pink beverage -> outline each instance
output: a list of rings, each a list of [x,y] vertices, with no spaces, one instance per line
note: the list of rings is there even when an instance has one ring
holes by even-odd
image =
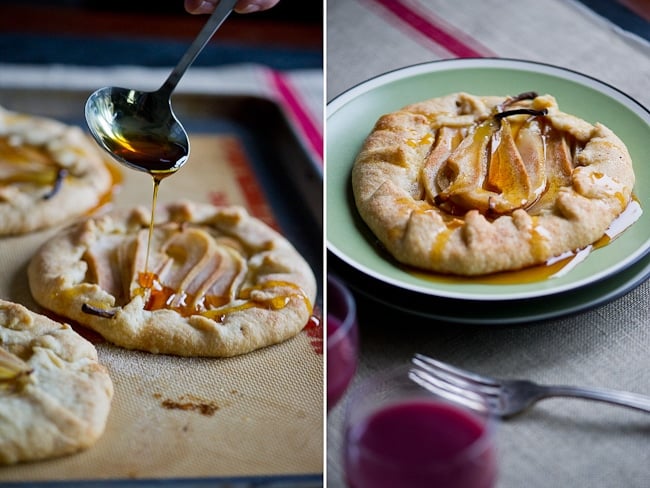
[[[356,329],[352,330],[347,333],[341,328],[342,322],[334,316],[328,313],[326,322],[327,332],[327,402],[328,410],[332,408],[342,397],[350,383],[355,373],[357,361],[356,354]]]
[[[351,293],[344,284],[332,275],[328,275],[327,292],[327,320],[326,324],[327,334],[327,407],[328,411],[335,406],[345,392],[355,374],[357,363],[357,356],[358,332],[355,301]]]
[[[347,427],[345,465],[348,484],[351,488],[432,488],[436,487],[453,488],[493,488],[496,482],[497,463],[495,450],[486,420],[471,412],[439,400],[421,398],[394,402],[375,411],[362,421]]]

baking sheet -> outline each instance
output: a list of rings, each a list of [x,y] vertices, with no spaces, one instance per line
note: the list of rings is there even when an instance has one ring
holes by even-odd
[[[125,350],[107,343],[88,331],[77,329],[96,344],[101,362],[108,367],[116,390],[105,433],[95,446],[81,453],[59,459],[0,468],[0,480],[32,484],[48,480],[66,480],[65,485],[118,480],[118,485],[145,484],[157,480],[173,480],[186,487],[189,480],[232,486],[319,486],[323,463],[323,378],[322,329],[310,326],[290,341],[242,356],[227,359],[185,358]],[[175,175],[160,184],[159,204],[179,199],[244,205],[250,212],[281,231],[310,263],[320,285],[315,311],[320,312],[322,300],[322,183],[318,170],[274,102],[261,97],[191,93],[174,95],[174,110],[189,132],[192,147],[189,162]],[[84,127],[83,106],[88,93],[82,90],[28,89],[5,87],[0,88],[0,104],[11,110],[52,117]],[[32,255],[57,229],[53,229],[0,240],[0,296],[41,312],[29,293],[25,270]],[[151,204],[152,183],[149,175],[118,167],[122,182],[111,204],[114,208]]]

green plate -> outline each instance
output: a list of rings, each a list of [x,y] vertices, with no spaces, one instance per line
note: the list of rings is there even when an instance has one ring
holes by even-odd
[[[539,322],[585,311],[600,306],[624,295],[641,284],[650,277],[650,253],[637,262],[617,274],[594,283],[555,295],[550,299],[545,296],[521,300],[487,301],[477,301],[439,297],[418,293],[393,286],[372,278],[349,266],[338,262],[338,258],[331,256],[328,265],[328,272],[336,274],[346,281],[356,292],[390,307],[411,315],[417,315],[438,320],[455,323],[483,325],[500,325]]]
[[[647,149],[650,138],[650,113],[640,104],[620,91],[595,79],[567,69],[526,61],[503,59],[455,59],[415,65],[387,73],[360,84],[336,98],[327,106],[326,223],[328,250],[361,273],[390,285],[421,294],[457,299],[498,301],[536,298],[575,290],[614,276],[637,262],[650,251],[650,212],[644,212],[634,224],[608,245],[591,252],[586,259],[559,277],[519,283],[492,284],[468,280],[451,281],[437,280],[410,272],[380,251],[376,241],[358,215],[351,196],[350,173],[353,162],[363,142],[380,116],[414,102],[459,91],[480,95],[512,95],[527,91],[552,94],[562,109],[593,123],[600,122],[612,129],[626,144],[633,160],[636,177],[635,194],[643,210],[650,208],[650,166],[647,162]]]

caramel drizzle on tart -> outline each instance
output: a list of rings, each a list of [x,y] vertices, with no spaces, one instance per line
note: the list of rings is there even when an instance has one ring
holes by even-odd
[[[86,281],[97,284],[117,298],[120,305],[138,296],[144,297],[145,310],[152,311],[164,309],[173,310],[185,317],[201,315],[221,323],[227,315],[254,307],[280,311],[294,298],[304,301],[311,314],[312,305],[308,296],[298,285],[286,281],[270,279],[262,283],[248,284],[250,271],[245,259],[246,251],[237,240],[224,236],[214,236],[205,229],[183,223],[168,223],[157,226],[153,236],[153,244],[148,271],[143,272],[148,244],[148,230],[141,229],[133,240],[126,240],[107,252],[113,243],[106,242],[88,250],[83,258],[88,264]],[[114,318],[117,309],[107,309],[87,303],[82,306],[82,311],[99,317]]]
[[[426,200],[453,216],[463,215],[469,210],[475,209],[488,218],[509,214],[518,209],[524,209],[531,215],[537,215],[554,202],[558,189],[569,183],[574,166],[574,154],[581,149],[571,135],[556,129],[545,120],[546,111],[520,106],[537,95],[531,92],[513,98],[496,107],[491,116],[469,127],[441,127],[427,156],[421,175]],[[511,106],[519,107],[507,110],[502,109]]]

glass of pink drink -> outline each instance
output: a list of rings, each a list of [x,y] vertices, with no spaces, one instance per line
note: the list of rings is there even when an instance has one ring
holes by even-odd
[[[408,366],[383,373],[360,384],[352,391],[346,407],[344,460],[347,484],[351,488],[494,488],[497,476],[497,461],[495,443],[495,418],[491,414],[485,398],[478,396],[471,406],[424,389],[408,378]]]
[[[327,407],[328,411],[335,406],[344,394],[354,375],[357,367],[358,337],[355,301],[350,291],[338,278],[329,275],[327,286],[327,316],[326,320],[327,340]]]

